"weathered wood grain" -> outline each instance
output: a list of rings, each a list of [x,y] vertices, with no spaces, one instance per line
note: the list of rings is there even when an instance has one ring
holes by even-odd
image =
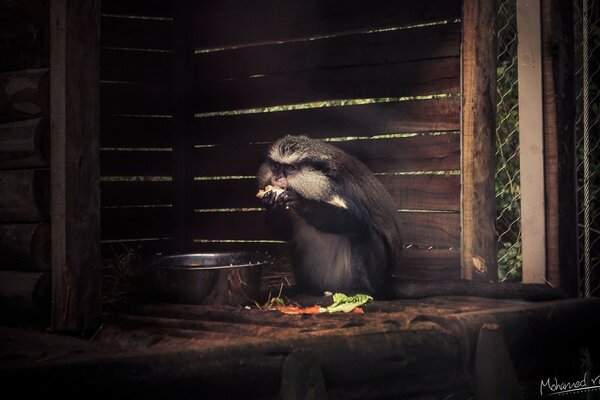
[[[173,203],[173,183],[169,181],[138,181],[126,182],[101,182],[100,186],[101,194],[101,206],[104,207],[144,205],[165,205]]]
[[[173,59],[173,53],[109,49],[102,49],[100,53],[100,79],[104,81],[152,82],[169,84],[172,79],[171,71]]]
[[[250,76],[267,75],[333,68],[371,66],[400,63],[427,59],[460,56],[460,24],[452,23],[443,25],[429,26],[412,29],[387,31],[375,33],[360,33],[318,40],[271,44],[241,48],[232,50],[198,53],[193,56],[190,67],[199,81],[207,81],[227,79],[238,79]]]
[[[172,87],[166,84],[117,82],[101,82],[100,87],[100,101],[102,105],[102,114],[132,115],[172,115],[173,110],[172,97]]]
[[[195,113],[246,109],[330,100],[379,98],[430,95],[442,93],[460,93],[460,58],[456,56],[403,63],[367,66],[345,67],[271,75],[255,78],[249,77],[231,80],[203,82],[195,82],[190,94],[191,108]]]
[[[31,118],[43,116],[48,116],[49,108],[49,72],[47,68],[29,69],[0,73],[0,121]]]
[[[173,43],[173,20],[141,19],[121,18],[115,17],[103,16],[101,20],[101,40],[100,44],[102,48],[108,47],[157,50],[168,50],[172,49]]]
[[[52,211],[52,328],[58,332],[94,332],[100,325],[101,301],[100,293],[101,273],[100,262],[99,141],[99,114],[98,71],[100,0],[57,0],[51,2],[51,66],[50,70],[51,88],[51,157],[52,191],[51,203]]]
[[[202,48],[210,48],[244,44],[251,44],[269,41],[285,41],[344,32],[403,26],[442,20],[452,20],[460,18],[461,2],[457,0],[446,1],[442,0],[408,1],[379,0],[366,2],[360,0],[330,1],[308,0],[302,2],[271,0],[262,0],[249,3],[230,1],[214,2],[194,2],[189,14],[194,27],[191,33],[195,46]]]
[[[46,273],[34,272],[0,271],[0,304],[5,311],[10,310],[31,315],[47,317],[50,309],[50,274]]]
[[[428,135],[389,139],[342,141],[332,143],[356,157],[360,160],[375,173],[385,173],[405,171],[426,171],[460,169],[460,137],[457,133],[447,135]],[[255,145],[232,145],[194,149],[190,162],[190,167],[195,176],[227,176],[254,175],[265,159],[268,145],[257,144]]]
[[[445,98],[335,107],[326,107],[303,110],[284,111],[203,118],[195,118],[191,123],[193,128],[189,132],[192,144],[207,144],[271,142],[287,134],[304,134],[314,138],[360,136],[421,132],[454,131],[460,130],[460,113],[461,101],[459,96]]]
[[[0,265],[0,269],[13,270],[50,271],[50,225],[46,223],[22,223],[20,224],[0,224]]]
[[[573,16],[572,3],[567,1],[541,0],[542,16],[542,61],[544,108],[544,150],[546,221],[546,248],[548,281],[556,287],[560,288],[571,296],[578,296],[577,226],[577,211],[576,174],[577,162],[574,126],[575,106],[574,91]]]
[[[377,177],[395,200],[397,209],[430,210],[443,210],[460,211],[460,176],[456,175],[381,175]],[[224,180],[196,181],[191,192],[190,207],[197,209],[242,208],[261,207],[262,203],[256,198],[257,185],[255,179],[234,179]],[[120,196],[126,196],[125,192],[134,194],[137,186],[131,185],[126,190],[124,185]],[[149,194],[150,199],[155,197]]]
[[[133,16],[166,17],[172,17],[174,14],[174,3],[162,0],[102,0],[102,14],[111,14]]]
[[[100,119],[100,129],[101,133],[100,142],[101,147],[134,148],[165,148],[172,147],[172,118],[135,117],[109,116],[103,115]]]
[[[49,217],[50,201],[50,188],[49,171],[46,169],[29,169],[25,170],[14,170],[0,171],[0,221],[5,222],[31,222],[44,221]]]
[[[173,215],[173,209],[169,207],[144,207],[140,208],[112,208],[102,210],[101,231],[101,240],[129,239],[168,238],[172,237]]]
[[[0,22],[0,49],[2,56],[0,59],[0,72],[43,68],[49,67],[49,28],[47,20],[46,22],[35,23],[29,22],[21,24],[16,24],[13,22]]]
[[[33,167],[47,167],[49,163],[49,157],[50,125],[47,119],[36,118],[22,121],[0,124],[0,169],[32,168]]]
[[[172,176],[172,153],[169,151],[116,151],[109,150],[100,152],[100,170],[102,176]]]
[[[467,279],[479,279],[489,281],[497,280],[497,244],[495,230],[495,168],[494,153],[495,121],[495,67],[494,4],[493,0],[465,0],[463,6],[463,126],[462,159],[463,194],[462,200],[463,266],[463,277]]]
[[[264,212],[257,211],[253,212],[207,212],[195,213],[190,217],[191,235],[194,239],[246,240],[282,240],[269,229],[266,223],[266,216]],[[460,218],[458,214],[450,213],[434,213],[402,212],[398,214],[402,224],[403,238],[403,245],[414,245],[423,247],[436,246],[456,248],[460,246]]]

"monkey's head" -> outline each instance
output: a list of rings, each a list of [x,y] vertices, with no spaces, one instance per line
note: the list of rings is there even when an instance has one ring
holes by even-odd
[[[303,136],[286,136],[275,142],[268,151],[266,161],[261,167],[258,174],[258,182],[259,188],[263,188],[267,185],[272,185],[281,188],[294,190],[307,199],[325,201],[330,201],[337,191],[335,178],[340,158],[340,151],[334,147],[320,141]]]

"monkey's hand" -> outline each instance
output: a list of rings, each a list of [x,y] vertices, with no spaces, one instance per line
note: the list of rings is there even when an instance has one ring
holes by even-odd
[[[267,185],[264,190],[261,190],[257,193],[257,197],[269,208],[274,208],[279,207],[280,200],[281,196],[286,190],[282,188],[276,187],[270,186],[272,185]]]
[[[280,208],[288,209],[295,208],[299,203],[301,199],[299,194],[295,190],[287,189],[277,197],[275,201],[275,207]]]

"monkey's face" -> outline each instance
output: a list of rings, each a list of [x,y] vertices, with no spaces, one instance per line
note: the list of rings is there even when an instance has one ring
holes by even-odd
[[[275,143],[269,151],[266,162],[261,166],[258,176],[259,187],[262,188],[269,184],[280,188],[293,190],[306,199],[326,201],[330,199],[332,195],[333,186],[330,179],[326,173],[325,155],[316,151],[307,145],[314,146],[315,141],[301,137],[287,137]]]

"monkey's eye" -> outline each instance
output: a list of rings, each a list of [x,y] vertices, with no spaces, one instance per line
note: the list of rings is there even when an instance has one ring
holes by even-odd
[[[284,167],[284,171],[286,175],[289,175],[294,173],[297,171],[297,167],[293,165],[285,165]]]

